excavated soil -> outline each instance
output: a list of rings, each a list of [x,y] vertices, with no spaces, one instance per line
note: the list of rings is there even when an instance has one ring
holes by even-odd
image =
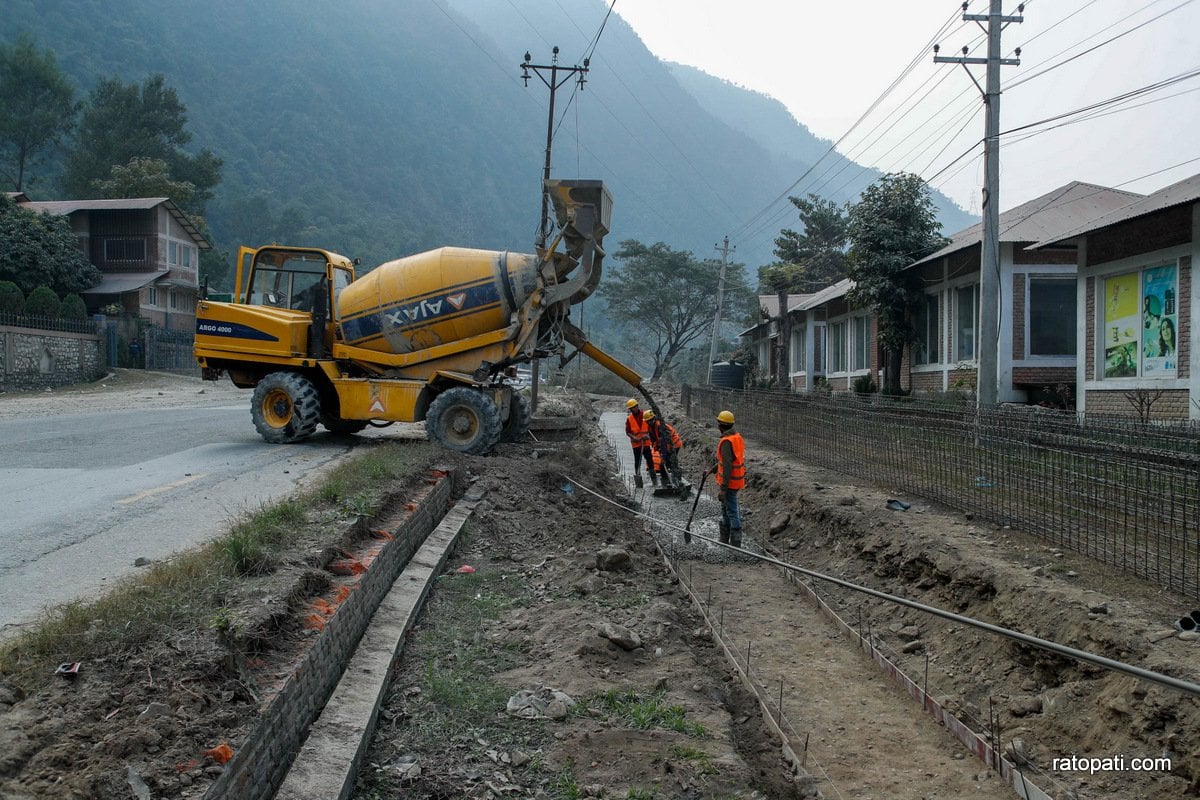
[[[622,409],[619,398],[546,398],[547,409],[580,415],[583,425],[575,440],[504,445],[485,459],[444,455],[484,499],[401,657],[357,790],[359,800],[393,798],[576,797],[745,798],[804,797],[941,798],[1014,796],[996,777],[888,682],[775,568],[740,559],[718,563],[632,515],[613,451],[598,429],[599,414]],[[766,547],[788,562],[1197,683],[1196,643],[1172,635],[1171,623],[1194,604],[1019,533],[991,526],[911,498],[907,513],[886,510],[894,493],[802,464],[749,439],[749,484],[743,494],[749,547]],[[281,570],[243,588],[230,607],[259,610],[234,651],[212,631],[149,644],[26,696],[15,686],[0,683],[0,798],[197,798],[221,768],[205,751],[246,735],[272,674],[282,674],[311,639],[300,622],[304,599],[326,591],[328,578],[312,556],[345,539],[344,527],[278,556]],[[1200,789],[1200,715],[1194,698],[818,582],[815,587],[849,624],[859,625],[915,679],[962,717],[995,730],[1003,746],[1029,761],[1031,777],[1054,798],[1175,798]],[[480,659],[501,692],[487,724],[477,731],[432,740],[430,681]],[[750,645],[753,679],[770,699],[781,693],[792,746],[804,758],[812,779],[798,779],[678,578],[690,583],[735,653]],[[444,634],[462,564],[472,566],[480,599],[503,589],[504,604],[447,646]],[[637,727],[601,704],[605,694],[651,696],[680,710],[690,728]],[[557,689],[579,702],[561,718],[525,719],[505,713],[504,701],[524,689]],[[1050,769],[1054,758],[1169,756],[1171,770],[1078,772]],[[660,399],[690,445],[683,453],[689,474],[698,475],[716,430],[671,414],[671,398]],[[199,381],[165,377],[133,389],[138,404],[194,395]],[[665,565],[654,535],[678,561],[676,574]],[[568,477],[614,500],[615,505],[574,486]]]

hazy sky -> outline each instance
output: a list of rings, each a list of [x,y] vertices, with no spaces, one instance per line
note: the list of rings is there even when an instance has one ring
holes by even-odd
[[[961,2],[869,0],[857,2],[813,2],[809,0],[617,0],[614,11],[631,25],[651,51],[664,60],[684,63],[779,99],[816,134],[833,142],[850,133],[838,149],[857,161],[888,171],[916,171],[974,215],[978,214],[982,167],[984,122],[980,94],[960,65],[934,64],[930,46],[936,34],[944,55],[958,55],[963,45],[971,45],[971,56],[987,55],[982,29],[975,23],[962,22]],[[1008,209],[1076,179],[1146,193],[1200,171],[1200,2],[1187,0],[1032,0],[1024,5],[1024,23],[1008,25],[1002,38],[1005,57],[1021,46],[1021,65],[1002,67],[1001,130],[1006,131],[1090,106],[1185,74],[1199,73],[1154,92],[1095,110],[1093,119],[1080,120],[1080,114],[1001,137],[1001,210]],[[854,125],[914,61],[915,66],[861,124]],[[820,189],[819,169],[792,191],[793,195]],[[971,0],[970,13],[986,13],[988,0]],[[1016,14],[1016,0],[1005,0],[1005,14]],[[984,68],[971,67],[981,85]],[[1058,65],[1092,47],[1094,51]]]

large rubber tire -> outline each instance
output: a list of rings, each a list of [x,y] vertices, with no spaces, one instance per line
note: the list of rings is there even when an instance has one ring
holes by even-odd
[[[486,453],[499,441],[501,426],[499,411],[492,399],[479,391],[465,387],[454,387],[439,394],[430,405],[426,418],[427,433],[430,438],[448,449],[475,455]]]
[[[500,442],[515,442],[524,440],[528,432],[531,415],[531,402],[523,393],[514,389],[511,396],[508,419],[503,425],[500,436]]]
[[[293,443],[309,437],[315,430],[320,418],[320,402],[317,390],[311,381],[298,373],[282,371],[268,374],[258,383],[253,394],[251,408],[253,421],[257,430],[266,441],[274,443]]]
[[[357,433],[367,427],[369,421],[361,420],[348,420],[333,416],[323,414],[320,421],[325,428],[332,433],[340,435],[348,435]]]

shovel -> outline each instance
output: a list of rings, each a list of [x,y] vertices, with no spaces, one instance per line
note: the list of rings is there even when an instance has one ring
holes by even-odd
[[[710,471],[706,470],[703,474],[697,489],[696,497],[693,503],[684,531],[684,538],[685,544],[690,544],[691,540],[690,528],[698,505],[699,500],[703,493],[703,487]]]

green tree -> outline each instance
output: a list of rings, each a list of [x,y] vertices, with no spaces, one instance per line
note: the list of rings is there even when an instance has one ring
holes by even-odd
[[[840,280],[845,277],[848,220],[845,208],[811,193],[807,198],[789,197],[790,202],[798,209],[803,232],[784,228],[775,242],[775,254],[779,262],[759,268],[759,293],[776,295],[780,311],[777,319],[781,339],[768,368],[781,386],[787,384],[790,367],[791,320],[787,312],[787,295],[815,292]]]
[[[940,234],[940,227],[927,185],[920,176],[909,173],[888,173],[867,188],[849,213],[849,276],[856,282],[848,297],[851,302],[871,309],[877,317],[879,342],[884,356],[883,393],[901,394],[900,366],[904,346],[913,339],[912,312],[921,297],[920,286],[907,267],[943,246],[948,240]]]
[[[25,314],[32,316],[37,316],[55,319],[59,317],[61,306],[61,302],[58,296],[50,287],[43,285],[35,288],[29,295],[26,301]]]
[[[17,284],[11,281],[0,281],[0,313],[6,313],[19,315],[24,312],[25,297],[23,292]]]
[[[87,311],[85,302],[80,295],[73,293],[63,298],[60,312],[60,316],[64,319],[79,320],[83,320],[87,318]]]
[[[167,194],[188,210],[202,215],[213,188],[220,180],[221,160],[206,148],[193,157],[183,149],[193,138],[186,129],[187,113],[175,90],[167,86],[163,74],[150,76],[140,87],[137,83],[125,84],[115,78],[102,79],[92,91],[85,106],[74,146],[68,155],[62,181],[64,193],[77,197],[93,197],[102,191],[101,186],[135,185],[134,178],[146,179],[146,163],[164,162],[169,183],[191,184],[191,195],[186,201]],[[141,168],[130,163],[136,159],[149,159]],[[126,171],[114,174],[114,167],[122,167]]]
[[[92,265],[79,249],[77,237],[66,217],[36,212],[20,207],[7,195],[0,195],[0,280],[9,280],[16,284],[27,296],[36,286],[45,285],[64,294],[82,291],[96,285],[101,279],[100,271]]]
[[[195,186],[187,181],[176,181],[171,178],[167,162],[162,159],[146,157],[134,157],[126,165],[113,165],[108,178],[94,181],[94,185],[103,198],[157,197],[169,197],[181,206],[185,206],[191,203],[195,194]]]
[[[651,380],[660,378],[684,348],[711,330],[715,314],[715,303],[720,267],[719,262],[698,260],[688,251],[675,251],[662,242],[647,246],[635,240],[625,240],[615,255],[622,263],[620,268],[612,270],[602,284],[599,292],[606,302],[610,316],[628,323],[638,340],[644,343],[654,365]]]
[[[780,262],[802,266],[802,270],[794,274],[790,292],[795,293],[815,292],[846,277],[848,209],[811,193],[807,198],[789,197],[790,201],[798,209],[803,232],[784,228],[776,240],[774,253]]]
[[[54,152],[73,126],[78,109],[72,86],[59,68],[52,50],[39,51],[32,37],[22,33],[11,46],[0,45],[0,177],[16,191],[21,191],[34,182],[28,175],[40,161]]]

